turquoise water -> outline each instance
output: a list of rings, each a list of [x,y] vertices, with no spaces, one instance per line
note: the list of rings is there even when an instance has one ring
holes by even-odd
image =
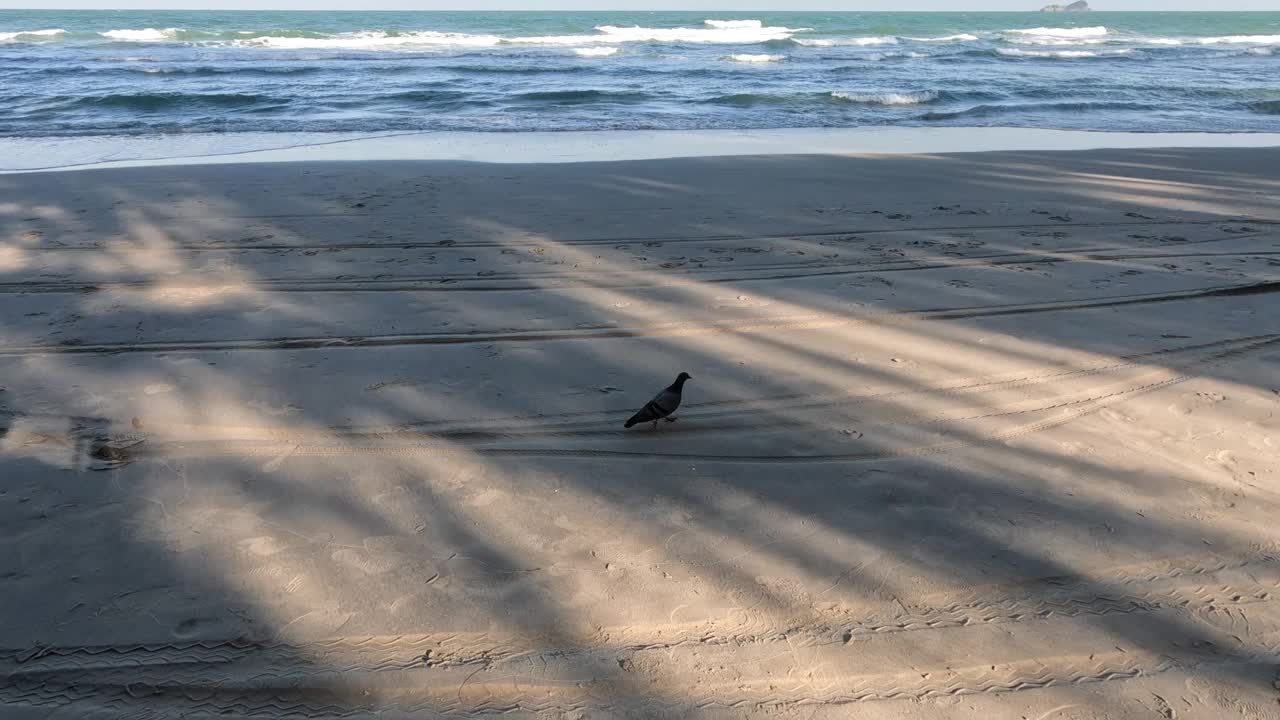
[[[0,136],[27,137],[180,133],[262,133],[469,130],[485,131],[906,126],[1012,126],[1094,130],[1243,132],[1280,131],[1280,13],[716,13],[625,12],[577,13],[0,11]]]

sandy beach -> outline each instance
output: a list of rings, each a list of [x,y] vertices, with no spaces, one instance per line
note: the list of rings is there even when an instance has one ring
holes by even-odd
[[[544,164],[420,161],[245,163],[0,175],[0,624],[0,718],[288,717],[821,718],[1023,720],[1280,718],[1280,203],[1280,147],[896,155],[780,155]],[[624,420],[684,370],[691,374],[677,422],[623,429]]]

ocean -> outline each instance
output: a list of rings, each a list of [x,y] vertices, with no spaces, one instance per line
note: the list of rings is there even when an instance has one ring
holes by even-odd
[[[1280,13],[801,13],[699,14],[676,12],[304,12],[0,11],[0,137],[17,138],[182,134],[415,132],[457,130],[502,132],[575,130],[917,126],[993,126],[1151,132],[1280,132]]]

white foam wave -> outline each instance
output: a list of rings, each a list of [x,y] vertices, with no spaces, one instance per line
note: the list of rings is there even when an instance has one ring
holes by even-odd
[[[577,46],[597,44],[606,44],[619,42],[602,35],[569,35],[565,36],[537,36],[521,37],[499,38],[499,42],[509,44],[556,46]]]
[[[1271,44],[1280,44],[1280,35],[1238,35],[1234,36],[1225,36],[1201,38],[1197,41],[1201,44],[1256,44],[1260,45]]]
[[[927,91],[900,93],[889,93],[859,94],[840,91],[831,92],[831,97],[849,102],[865,104],[894,105],[907,105],[927,103],[937,99],[940,95],[935,91]]]
[[[614,42],[673,42],[694,43],[749,44],[788,39],[796,33],[810,30],[806,28],[795,28],[762,26],[758,27],[662,28],[600,26],[595,29],[605,37],[592,39],[597,41]]]
[[[1108,39],[1109,29],[1103,26],[1067,28],[1042,27],[1023,29],[1012,29],[1004,31],[1002,35],[1003,39],[1016,44],[1027,45],[1053,46],[1092,45],[1105,43]]]
[[[759,20],[719,20],[709,19],[704,21],[704,25],[711,28],[728,29],[757,28],[763,28],[763,23]]]
[[[1274,48],[1268,47],[1256,47],[1247,49],[1245,52],[1249,54],[1261,56],[1270,56],[1274,54]]]
[[[596,47],[594,48],[578,48],[574,49],[574,53],[581,57],[605,57],[617,54],[620,50],[616,47]]]
[[[976,41],[979,39],[976,35],[965,33],[951,35],[938,37],[907,37],[904,39],[920,42],[965,42]]]
[[[1127,55],[1131,53],[1132,49],[1123,49],[1104,51],[1069,50],[1051,51],[1039,51],[1012,48],[1008,49],[997,49],[996,52],[1001,55],[1015,57],[1053,58],[1066,59],[1072,59]]]
[[[907,52],[889,52],[872,55],[870,59],[878,61],[889,59],[917,59],[933,57],[927,53],[913,52],[909,51]]]
[[[834,39],[795,39],[794,42],[803,46],[815,47],[895,45],[899,40],[892,36],[876,36],[874,37],[840,38]]]
[[[1088,38],[1074,39],[1052,38],[1043,37],[1039,38],[1032,38],[1028,37],[1009,40],[1015,44],[1035,46],[1088,46],[1104,44],[1108,41],[1103,38]]]
[[[392,35],[381,31],[366,31],[340,34],[332,37],[314,38],[268,36],[232,41],[235,45],[288,49],[359,49],[402,48],[420,46],[435,46],[488,47],[497,45],[502,42],[502,37],[491,35],[476,35],[464,33],[447,33],[431,31],[412,32]]]
[[[734,62],[751,63],[768,63],[781,61],[786,59],[786,55],[776,54],[734,54],[727,57]]]
[[[98,34],[103,37],[114,40],[129,42],[149,42],[169,40],[175,38],[177,34],[184,31],[180,28],[169,28],[163,29],[147,28],[142,30],[124,29],[109,30]]]
[[[739,27],[661,28],[600,26],[594,35],[534,36],[510,37],[495,35],[429,31],[406,32],[393,34],[381,31],[368,31],[345,33],[327,37],[309,38],[266,36],[232,41],[233,45],[294,49],[390,49],[423,46],[489,47],[499,45],[581,46],[622,44],[635,42],[678,43],[752,44],[788,38],[808,28],[769,27],[753,25]]]
[[[1095,27],[1072,28],[1057,28],[1041,27],[1025,29],[1011,29],[1004,32],[1011,34],[1046,37],[1069,38],[1096,37],[1106,36],[1110,31],[1104,26],[1093,26]]]
[[[65,29],[43,29],[41,30],[10,32],[0,32],[0,41],[11,41],[27,37],[51,37],[67,33]]]

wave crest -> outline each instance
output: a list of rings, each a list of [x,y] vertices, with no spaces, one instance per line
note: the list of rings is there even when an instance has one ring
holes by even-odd
[[[764,24],[759,20],[719,20],[709,19],[704,21],[704,25],[711,28],[727,29],[762,28]]]
[[[794,34],[809,30],[809,28],[754,26],[691,28],[662,28],[602,26],[596,28],[605,38],[592,38],[592,40],[614,42],[667,42],[690,43],[747,44],[790,39]]]
[[[937,91],[926,91],[895,93],[882,93],[860,94],[841,91],[835,91],[830,94],[832,98],[842,101],[861,104],[894,105],[909,105],[929,103],[939,99],[940,95]]]
[[[745,63],[768,63],[781,61],[786,59],[786,55],[776,54],[734,54],[727,57],[730,61]]]
[[[961,110],[926,113],[919,118],[928,121],[941,121],[965,118],[988,117],[1002,115],[1007,113],[1030,112],[1082,112],[1111,110],[1150,111],[1150,106],[1142,103],[1132,102],[1083,101],[1077,102],[1024,103],[1012,104],[980,104]]]
[[[245,107],[269,101],[271,98],[260,94],[246,93],[215,93],[199,94],[177,93],[124,93],[76,98],[77,105],[91,107],[122,108],[144,111],[153,111],[179,107],[202,106],[206,107],[227,108]]]
[[[1122,57],[1132,53],[1132,49],[1123,49],[1100,51],[1070,50],[1048,51],[1024,50],[1013,48],[1000,48],[995,50],[998,55],[1012,57],[1067,59],[1077,59],[1107,57]]]
[[[1234,36],[1229,36],[1207,37],[1198,39],[1199,43],[1204,45],[1211,44],[1256,44],[1260,45],[1275,44],[1280,44],[1280,35],[1238,35]]]
[[[62,35],[68,32],[63,29],[58,28],[54,29],[47,29],[28,31],[4,32],[0,32],[0,42],[16,41],[21,38],[48,38]]]
[[[502,40],[499,36],[425,31],[391,34],[381,31],[363,31],[365,32],[346,33],[330,37],[307,37],[265,36],[233,41],[234,45],[287,49],[367,49],[421,46],[443,46],[488,47],[498,45]]]
[[[979,40],[978,36],[967,33],[956,34],[938,37],[906,37],[903,39],[919,42],[970,42]]]
[[[1096,26],[1092,27],[1072,28],[1059,28],[1041,27],[1025,29],[1011,29],[1003,32],[1010,34],[1047,37],[1069,38],[1092,37],[1106,36],[1110,31],[1104,26]]]
[[[893,45],[898,43],[898,38],[891,36],[874,36],[868,37],[825,39],[792,39],[797,44],[809,47],[857,46]]]
[[[176,38],[179,33],[184,32],[182,28],[168,28],[164,29],[146,28],[141,30],[123,29],[110,30],[98,34],[101,36],[113,40],[127,42],[149,42],[171,40]]]
[[[1089,45],[1105,43],[1109,40],[1109,29],[1102,26],[1079,28],[1051,28],[1045,27],[1025,29],[1013,29],[1004,31],[1000,36],[1004,41],[1026,45]]]

